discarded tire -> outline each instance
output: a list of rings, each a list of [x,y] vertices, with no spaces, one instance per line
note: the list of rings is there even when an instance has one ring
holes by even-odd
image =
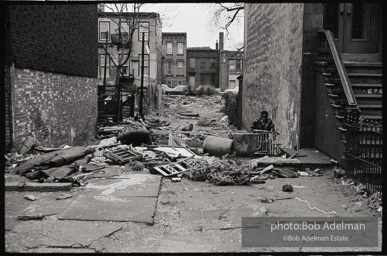
[[[222,156],[228,154],[233,154],[234,150],[233,140],[226,138],[217,137],[213,136],[207,136],[203,144],[203,153],[208,153],[215,156]]]
[[[117,140],[118,140],[125,144],[129,145],[132,144],[132,146],[141,146],[142,142],[144,144],[151,145],[152,143],[151,137],[150,135],[150,131],[146,130],[132,130],[130,131],[126,131],[119,134],[118,133]]]

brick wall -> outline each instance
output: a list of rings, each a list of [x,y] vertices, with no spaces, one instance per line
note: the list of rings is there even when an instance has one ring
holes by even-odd
[[[97,77],[97,44],[98,26],[97,5],[71,5],[65,4],[43,5],[9,5],[9,13],[11,36],[11,47],[14,57],[16,57],[15,66],[21,68],[28,68],[53,72],[80,76]]]
[[[11,85],[10,87],[11,78],[10,80],[11,74],[11,67],[6,65],[5,70],[5,88],[4,93],[5,113],[5,124],[4,122],[5,128],[5,148],[9,149],[10,148],[12,147],[12,107],[11,109],[12,104]]]
[[[18,150],[26,137],[27,136],[34,136],[44,146],[59,146],[63,144],[74,145],[83,145],[96,135],[97,104],[97,79],[84,77],[71,76],[49,72],[26,69],[15,68],[11,84],[13,91],[13,96],[14,106],[13,110],[14,124],[14,135],[13,139],[14,143],[14,148]]]
[[[301,73],[302,51],[303,25],[303,4],[286,4],[246,4],[245,15],[245,67],[243,81],[243,126],[246,128],[250,127],[253,120],[258,117],[261,110],[268,110],[269,114],[276,126],[276,129],[280,134],[277,141],[285,146],[294,146],[296,142],[296,136],[299,132],[300,101],[301,95]]]

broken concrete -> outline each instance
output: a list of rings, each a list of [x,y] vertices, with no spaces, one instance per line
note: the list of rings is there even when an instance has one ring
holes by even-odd
[[[72,183],[44,183],[30,182],[26,182],[23,187],[19,187],[18,184],[20,182],[6,182],[5,185],[5,190],[8,191],[36,191],[43,192],[64,191],[70,191],[72,187]]]
[[[143,222],[153,224],[155,211],[160,184],[161,176],[146,174],[129,174],[119,176],[115,178],[105,179],[98,179],[90,180],[89,184],[85,187],[84,193],[73,201],[64,212],[60,214],[59,219],[76,220],[126,221]]]
[[[27,221],[22,222],[13,229],[13,233],[9,234],[6,239],[6,247],[12,252],[12,244],[16,244],[28,248],[36,248],[44,246],[46,247],[79,248],[86,248],[91,245],[94,241],[110,235],[118,231],[122,228],[122,224],[109,222],[81,222],[59,221],[49,221],[45,222],[39,221]]]

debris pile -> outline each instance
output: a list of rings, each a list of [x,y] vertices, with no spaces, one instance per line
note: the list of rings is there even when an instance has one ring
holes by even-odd
[[[214,157],[205,160],[199,160],[193,159],[186,162],[189,167],[189,171],[185,173],[188,178],[194,180],[203,181],[207,180],[212,183],[216,185],[233,185],[237,184],[240,185],[249,184],[250,180],[251,173],[251,169],[249,165],[238,165],[235,161],[231,160],[221,160]]]

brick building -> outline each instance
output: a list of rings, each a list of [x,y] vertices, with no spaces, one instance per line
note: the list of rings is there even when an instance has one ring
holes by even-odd
[[[219,32],[219,42],[216,46],[216,49],[219,49],[219,61],[220,59],[219,68],[219,84],[222,92],[226,89],[232,89],[238,86],[238,82],[237,77],[243,74],[243,60],[244,58],[243,51],[234,51],[224,50],[224,45],[223,32]]]
[[[274,123],[279,134],[277,141],[288,147],[293,147],[297,144],[301,147],[316,147],[338,161],[342,161],[347,135],[344,120],[350,111],[356,109],[361,111],[361,116],[365,119],[376,121],[381,119],[382,114],[381,93],[381,41],[382,37],[381,22],[381,12],[379,3],[366,3],[321,3],[245,4],[245,57],[242,93],[243,127],[249,127],[254,119],[258,117],[261,110],[267,110]]]
[[[208,47],[191,47],[187,49],[187,75],[188,81],[189,86],[193,89],[201,85],[209,85],[219,89],[219,50]]]
[[[131,56],[129,56],[129,60],[125,65],[123,69],[123,76],[128,76],[133,75],[135,85],[140,86],[141,70],[142,38],[142,32],[145,32],[144,72],[144,86],[159,84],[161,83],[161,65],[162,49],[161,45],[162,39],[161,26],[162,26],[159,14],[143,12],[144,13],[119,13],[122,20],[123,31],[129,31],[130,27],[126,24],[126,20],[138,19],[138,24],[135,28],[132,40],[132,45]],[[116,69],[114,63],[116,63],[119,56],[118,47],[118,15],[111,12],[98,12],[98,41],[99,47],[98,52],[99,56],[98,61],[98,71],[99,85],[103,84],[104,71],[105,65],[105,51],[103,47],[106,43],[106,38],[105,33],[108,33],[107,39],[109,56],[106,62],[106,80],[108,85],[115,85]]]
[[[170,87],[175,87],[178,85],[186,85],[186,59],[187,37],[187,33],[182,33],[169,32],[167,33],[162,33],[162,83],[166,84]]]
[[[44,146],[81,145],[86,143],[95,136],[97,115],[97,58],[98,46],[95,38],[98,33],[97,20],[97,5],[22,5],[10,5],[6,7],[6,49],[5,92],[6,110],[5,117],[6,139],[6,148],[18,150],[27,136],[33,136]]]
[[[238,86],[238,81],[237,77],[243,74],[243,57],[244,59],[243,51],[230,51],[224,50],[219,52],[219,56],[220,61],[219,66],[219,82],[221,90],[223,91],[226,89],[232,89]]]

